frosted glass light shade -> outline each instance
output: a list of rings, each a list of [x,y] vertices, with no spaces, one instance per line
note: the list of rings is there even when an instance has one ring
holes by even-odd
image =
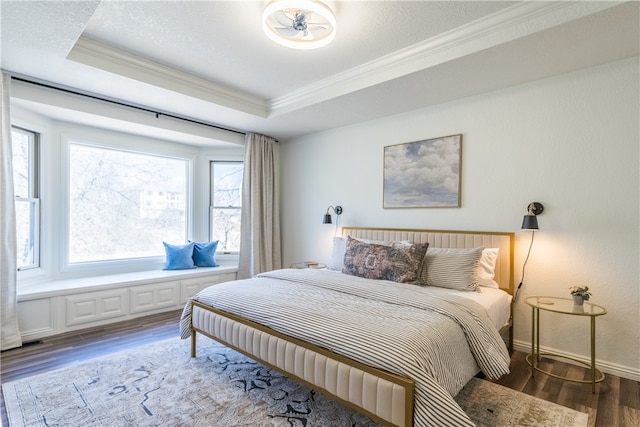
[[[262,26],[265,33],[271,40],[285,47],[297,49],[313,49],[322,47],[327,45],[335,38],[337,21],[333,11],[325,4],[316,0],[274,0],[268,4],[263,13],[262,20]]]

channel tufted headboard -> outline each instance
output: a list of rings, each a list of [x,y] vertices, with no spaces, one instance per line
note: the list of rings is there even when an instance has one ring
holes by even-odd
[[[495,270],[495,280],[501,289],[513,296],[514,290],[514,265],[513,261],[514,249],[514,232],[461,231],[439,230],[380,228],[350,227],[342,227],[342,235],[375,240],[394,241],[407,240],[414,243],[429,243],[430,247],[445,248],[472,248],[476,247],[499,248],[499,253]]]

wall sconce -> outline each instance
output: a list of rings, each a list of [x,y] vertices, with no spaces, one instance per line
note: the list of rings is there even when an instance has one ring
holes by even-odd
[[[334,211],[337,216],[341,215],[341,214],[343,210],[341,206],[337,205],[336,207],[330,206],[327,209],[323,219],[323,224],[332,224],[332,217],[330,213],[331,208]]]
[[[521,281],[518,286],[514,294],[513,300],[514,304],[524,281],[526,265],[530,255],[534,239],[535,231],[539,230],[537,216],[543,212],[544,208],[542,204],[538,202],[531,202],[528,206],[526,215],[524,216],[521,229],[531,231],[531,240],[527,255],[523,264]]]
[[[526,230],[537,230],[539,229],[537,220],[537,216],[543,212],[544,208],[542,204],[538,202],[533,202],[528,205],[528,213],[524,216],[522,224],[521,229]]]

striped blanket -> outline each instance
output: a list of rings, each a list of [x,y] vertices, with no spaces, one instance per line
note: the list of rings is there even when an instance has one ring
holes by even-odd
[[[229,282],[209,287],[192,297],[185,306],[181,321],[181,338],[190,337],[192,301],[196,301],[259,323],[286,334],[325,348],[360,362],[410,378],[415,381],[414,423],[418,426],[453,426],[474,425],[453,399],[466,382],[480,370],[489,378],[497,378],[509,372],[509,356],[506,347],[482,306],[462,298],[449,296],[446,300],[429,292],[429,287],[366,279],[324,270],[304,269],[284,269],[261,274],[251,279]]]

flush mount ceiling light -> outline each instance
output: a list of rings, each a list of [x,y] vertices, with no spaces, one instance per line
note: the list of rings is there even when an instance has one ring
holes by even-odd
[[[335,38],[336,20],[334,13],[326,4],[315,0],[274,0],[268,4],[263,13],[262,19],[263,23],[263,29],[267,36],[278,44],[295,49],[313,49],[325,46]]]

